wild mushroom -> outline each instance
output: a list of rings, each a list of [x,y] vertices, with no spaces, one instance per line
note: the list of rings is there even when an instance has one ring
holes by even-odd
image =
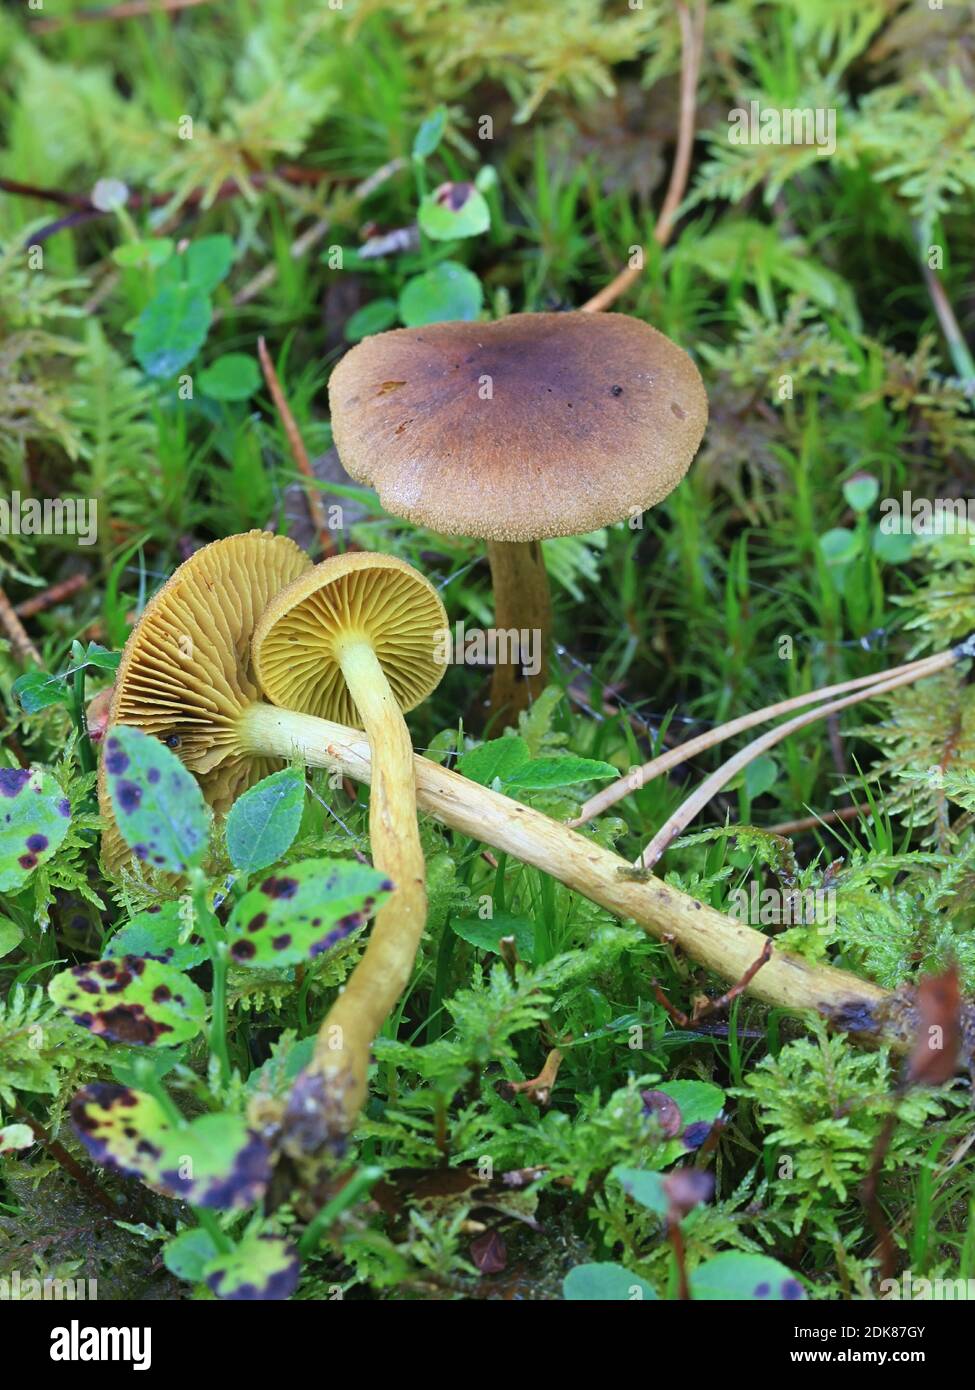
[[[168,744],[200,780],[207,802],[223,813],[243,790],[283,764],[246,744],[240,724],[241,713],[260,697],[251,669],[250,643],[258,620],[272,596],[312,566],[309,557],[289,539],[254,530],[213,543],[195,552],[151,599],[127,641],[113,690],[107,723],[137,726]],[[115,825],[103,770],[99,773],[99,801],[105,825],[101,847],[104,861],[114,871],[130,854]]]
[[[369,1053],[374,1039],[407,984],[426,921],[425,865],[418,831],[413,748],[403,714],[416,706],[436,687],[446,668],[437,653],[448,619],[436,589],[412,567],[393,556],[360,552],[331,558],[306,573],[272,599],[254,634],[254,667],[265,694],[279,706],[366,729],[375,770],[370,803],[370,838],[374,865],[392,878],[394,893],[374,919],[366,951],[320,1028],[314,1068],[332,1084],[332,1101],[340,1108],[347,1128],[365,1098]]]
[[[700,375],[687,353],[642,321],[625,315],[574,312],[513,315],[492,323],[453,322],[383,333],[363,340],[340,361],[328,383],[333,432],[343,465],[353,477],[376,487],[383,507],[431,530],[486,539],[494,586],[497,629],[538,632],[542,665],[537,675],[521,682],[515,662],[495,666],[491,700],[493,712],[514,711],[545,686],[551,622],[549,587],[540,541],[545,538],[584,533],[632,517],[661,501],[681,481],[701,441],[707,418],[707,401]]]

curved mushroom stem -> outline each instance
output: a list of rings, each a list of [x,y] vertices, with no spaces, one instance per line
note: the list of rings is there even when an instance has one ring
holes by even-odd
[[[407,985],[426,920],[425,864],[419,838],[413,749],[406,723],[373,647],[365,641],[347,642],[336,655],[365,729],[375,772],[370,803],[370,837],[374,865],[393,880],[394,893],[374,919],[365,952],[321,1026],[314,1061],[319,1072],[335,1080],[345,1121],[350,1129],[366,1095],[371,1044]]]
[[[498,660],[492,675],[490,709],[492,718],[509,722],[542,692],[547,682],[552,619],[549,582],[540,541],[504,542],[488,540],[487,549],[491,569],[495,604],[495,626],[499,633],[510,634],[505,642],[507,661]],[[539,663],[537,674],[523,675],[522,671],[529,654]]]
[[[418,805],[443,823],[543,871],[622,918],[634,920],[652,936],[669,939],[693,959],[732,983],[739,981],[765,948],[769,939],[760,932],[718,912],[645,871],[635,870],[615,853],[533,809],[479,785],[424,758],[414,756]],[[911,1034],[899,1033],[883,1013],[894,996],[874,985],[836,967],[814,964],[776,945],[769,960],[747,985],[748,994],[789,1010],[806,1009],[843,1017],[848,1028],[905,1050],[911,1046]],[[360,734],[335,723],[259,703],[244,713],[238,731],[253,751],[287,758],[299,754],[308,766],[331,766],[356,780],[369,782],[372,776],[369,746]]]

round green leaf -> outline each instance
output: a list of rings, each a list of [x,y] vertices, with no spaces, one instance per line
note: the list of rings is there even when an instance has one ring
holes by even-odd
[[[0,892],[19,889],[38,866],[47,862],[61,845],[70,824],[71,808],[54,776],[41,769],[0,768]]]
[[[173,376],[194,359],[205,341],[211,321],[212,311],[209,298],[192,285],[183,283],[164,288],[150,301],[137,320],[133,348],[136,359],[149,377],[164,378]]]
[[[606,1262],[579,1265],[570,1270],[563,1282],[563,1297],[569,1301],[657,1301],[657,1294],[651,1285],[618,1264]]]
[[[226,401],[241,401],[250,397],[257,389],[260,383],[260,374],[257,365],[252,357],[241,353],[229,353],[218,358],[208,367],[199,374],[198,383],[203,392],[214,399]]]
[[[193,934],[186,943],[180,941],[184,926],[181,902],[170,901],[136,914],[112,937],[105,948],[105,956],[113,959],[126,955],[152,959],[181,971],[192,969],[207,958],[208,950],[201,936]]]
[[[490,229],[490,212],[485,198],[472,182],[445,183],[424,197],[419,208],[418,221],[421,231],[433,240],[453,240],[479,235]]]
[[[203,1227],[194,1227],[183,1231],[167,1243],[163,1250],[163,1259],[166,1266],[176,1277],[191,1283],[202,1282],[205,1266],[218,1254],[210,1234]]]
[[[399,311],[402,321],[410,328],[443,321],[472,320],[476,318],[483,304],[483,288],[477,276],[463,266],[451,261],[444,261],[432,269],[408,280],[399,297]]]
[[[344,326],[343,332],[346,341],[355,342],[373,334],[384,331],[397,322],[398,310],[396,302],[389,298],[379,298],[363,306],[349,317]]]
[[[514,937],[516,950],[520,958],[529,962],[534,960],[535,940],[535,925],[527,918],[497,911],[490,919],[471,918],[451,921],[451,925],[457,935],[480,949],[495,953],[499,953],[499,945],[501,937]]]

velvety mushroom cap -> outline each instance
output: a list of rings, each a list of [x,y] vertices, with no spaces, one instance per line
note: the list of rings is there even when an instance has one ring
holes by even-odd
[[[254,666],[265,696],[277,705],[361,728],[360,717],[341,671],[338,654],[343,643],[365,640],[373,648],[400,708],[405,712],[415,707],[434,689],[444,674],[443,635],[449,626],[446,613],[436,589],[412,567],[394,556],[362,552],[331,557],[309,570],[271,601],[254,635]]]
[[[273,596],[312,566],[309,557],[291,540],[259,530],[215,542],[194,553],[152,598],[126,644],[116,679],[108,723],[136,726],[170,744],[187,767],[197,775],[209,804],[219,812],[226,811],[241,791],[282,764],[279,760],[253,757],[240,744],[237,725],[241,711],[261,697],[251,670],[251,640],[259,618]]]
[[[355,479],[374,485],[386,510],[439,532],[502,541],[525,541],[586,532],[620,521],[661,501],[682,479],[700,443],[707,420],[707,398],[697,367],[682,349],[641,320],[619,314],[574,312],[513,315],[493,323],[454,322],[388,332],[364,339],[339,362],[328,383],[333,433],[343,465]]]

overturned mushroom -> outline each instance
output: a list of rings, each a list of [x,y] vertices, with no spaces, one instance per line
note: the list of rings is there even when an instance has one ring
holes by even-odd
[[[584,533],[634,516],[661,501],[682,479],[700,443],[707,417],[707,398],[698,372],[687,353],[642,321],[625,315],[574,312],[513,315],[493,323],[455,322],[387,332],[365,339],[344,357],[331,376],[329,392],[334,438],[344,466],[353,477],[375,486],[384,508],[434,531],[487,539],[498,629],[537,632],[542,658],[539,674],[520,682],[515,664],[497,665],[492,685],[492,711],[511,714],[545,685],[551,622],[549,587],[540,541],[545,538]]]
[[[387,555],[359,553],[331,558],[304,574],[272,600],[254,635],[254,664],[264,692],[277,704],[366,729],[375,769],[370,806],[370,837],[374,864],[393,879],[394,894],[376,916],[365,953],[321,1027],[315,1067],[331,1083],[347,1128],[364,1101],[370,1049],[375,1036],[407,985],[426,920],[425,866],[418,832],[413,751],[403,714],[418,705],[437,685],[446,668],[435,657],[448,618],[435,588],[407,563]]]
[[[164,741],[198,777],[209,805],[224,813],[239,794],[283,763],[246,745],[239,727],[240,714],[260,696],[251,668],[250,643],[257,622],[272,596],[312,566],[309,557],[289,539],[254,530],[213,543],[195,552],[151,599],[127,641],[115,681],[107,723],[136,726]],[[114,871],[130,854],[114,823],[103,770],[99,772],[99,802],[105,824],[101,852],[106,865]]]

